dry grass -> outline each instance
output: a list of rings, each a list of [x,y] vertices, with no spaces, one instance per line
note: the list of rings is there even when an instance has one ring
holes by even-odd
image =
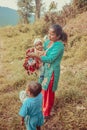
[[[79,25],[77,28],[77,31],[82,23],[82,19],[84,20],[83,22],[83,26],[86,26],[87,22],[86,23],[84,19],[86,18],[87,13],[82,14],[84,15],[79,16],[75,19],[72,20],[72,25],[70,20],[69,27],[67,24],[66,28],[69,28],[69,45],[64,55],[61,68],[61,74],[58,91],[56,93],[56,98],[54,107],[55,109],[55,116],[52,116],[50,120],[42,127],[42,130],[87,130],[87,96],[86,98],[87,93],[86,88],[87,90],[87,37],[86,28],[82,28],[85,30],[83,32],[83,29],[80,36],[79,30],[76,34],[72,30],[72,35],[71,37],[70,31],[72,27],[75,28],[74,26],[77,22],[78,18],[79,20]],[[43,35],[43,34],[39,35],[42,31],[42,29],[41,28],[39,33],[38,29],[42,26],[37,23],[34,23],[36,24],[31,26],[27,25],[19,25],[15,27],[8,27],[0,29],[0,63],[1,61],[0,68],[0,120],[0,130],[25,130],[25,128],[21,126],[20,125],[20,118],[18,114],[19,109],[21,105],[20,101],[19,100],[19,91],[26,88],[26,85],[27,81],[33,80],[37,80],[37,76],[36,78],[35,75],[29,76],[27,74],[22,65],[23,65],[25,53],[25,50],[32,45],[34,39],[37,35],[37,33],[39,37]],[[37,29],[35,28],[38,25]],[[72,44],[72,47],[69,46]]]

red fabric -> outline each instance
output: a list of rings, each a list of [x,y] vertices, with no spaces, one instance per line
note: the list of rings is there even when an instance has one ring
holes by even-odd
[[[33,52],[34,52],[34,48],[31,48],[27,50],[26,53],[25,62],[24,60],[23,66],[25,69],[26,71],[27,69],[27,73],[30,74],[34,72],[35,72],[35,70],[39,69],[40,65],[40,61],[38,59],[34,58],[34,60],[37,62],[33,65],[29,65],[28,62],[28,60],[32,57],[30,57],[27,55]]]
[[[34,52],[34,48],[30,48],[26,51],[26,55],[28,55],[30,53]]]
[[[28,69],[29,70],[32,72],[36,71],[35,70],[35,67],[33,66],[29,66]]]
[[[55,92],[52,91],[53,84],[54,80],[54,72],[51,77],[51,79],[47,90],[42,90],[43,100],[43,115],[45,116],[49,116],[51,111],[54,104]]]

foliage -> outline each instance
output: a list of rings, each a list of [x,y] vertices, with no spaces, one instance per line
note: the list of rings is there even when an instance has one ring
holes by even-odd
[[[67,23],[69,19],[74,18],[78,15],[76,14],[79,14],[87,11],[87,0],[73,0],[72,3],[64,5],[62,10],[57,12],[57,10],[52,11],[48,12],[45,13],[44,20],[48,23],[50,24],[57,23],[63,26],[65,26]],[[55,4],[53,1],[50,5],[50,10],[56,8]]]
[[[20,16],[21,22],[22,23],[28,24],[29,22],[28,17],[29,19],[30,15],[33,11],[33,9],[32,0],[18,0],[18,8],[19,6],[18,12]]]
[[[52,24],[56,23],[59,24],[63,26],[65,25],[65,20],[61,15],[56,12],[47,12],[44,17],[45,22],[49,25],[48,26],[51,24]]]
[[[51,11],[57,9],[57,3],[53,1],[52,1],[49,6],[49,11]]]
[[[74,9],[71,5],[67,5],[67,3],[63,8],[62,10],[57,12],[56,10],[52,12],[47,12],[44,17],[44,20],[50,24],[57,23],[63,26],[65,26],[66,22],[67,24],[68,19],[70,19],[76,16],[76,13]]]
[[[29,18],[33,12],[35,14],[35,18],[36,20],[40,18],[41,12],[42,1],[40,0],[18,0],[18,8],[19,6],[18,12],[20,16],[20,23],[23,23],[28,24],[29,22]]]
[[[87,11],[87,0],[73,0],[73,2],[74,10],[75,8],[77,13],[81,13],[85,11]]]

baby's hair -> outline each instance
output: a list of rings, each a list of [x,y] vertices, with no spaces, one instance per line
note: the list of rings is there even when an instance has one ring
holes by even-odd
[[[54,34],[55,32],[57,36],[60,36],[59,39],[60,40],[64,41],[62,42],[67,42],[67,35],[63,30],[61,26],[57,24],[53,24],[55,25],[51,25],[50,28],[52,28],[54,30]]]
[[[30,92],[30,94],[31,92],[34,97],[35,97],[41,92],[42,88],[41,84],[37,82],[33,81],[32,81],[28,83],[28,88]]]
[[[34,40],[34,45],[37,45],[37,43],[41,43],[42,45],[42,43],[41,39],[37,38]]]

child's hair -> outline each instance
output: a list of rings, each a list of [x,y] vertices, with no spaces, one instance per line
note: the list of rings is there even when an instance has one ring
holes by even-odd
[[[41,84],[37,82],[33,81],[32,81],[28,83],[28,89],[30,92],[31,93],[32,93],[35,98],[40,92],[41,92],[42,88]]]
[[[54,34],[55,32],[57,36],[60,36],[59,40],[62,40],[63,42],[67,42],[67,35],[63,30],[61,26],[57,24],[53,24],[55,25],[51,25],[50,28],[52,28],[54,30]]]
[[[38,45],[36,44],[41,43],[42,45],[42,43],[41,39],[37,38],[34,40],[34,45]]]

